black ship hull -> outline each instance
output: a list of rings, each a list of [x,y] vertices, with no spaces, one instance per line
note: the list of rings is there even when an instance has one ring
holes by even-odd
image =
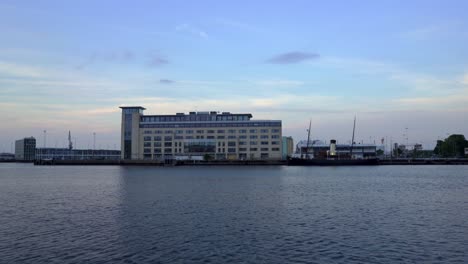
[[[370,159],[318,159],[306,159],[296,158],[292,158],[288,160],[288,166],[367,166],[378,165],[378,159],[374,158]]]

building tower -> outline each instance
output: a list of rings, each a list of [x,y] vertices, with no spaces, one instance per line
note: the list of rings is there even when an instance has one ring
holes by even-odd
[[[121,159],[139,159],[141,154],[139,143],[139,139],[140,135],[139,130],[140,122],[140,118],[143,114],[143,111],[147,109],[140,106],[130,106],[128,107],[119,107],[122,109],[121,136]]]

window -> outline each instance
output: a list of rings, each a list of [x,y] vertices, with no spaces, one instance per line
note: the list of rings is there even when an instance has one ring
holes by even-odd
[[[225,133],[225,130],[217,130],[217,133]]]
[[[236,130],[231,129],[227,131],[229,132],[227,133],[234,134],[236,133]]]
[[[144,139],[144,141],[151,141],[151,137],[149,136],[145,136]]]
[[[239,141],[239,145],[247,145],[247,142],[243,141]]]
[[[180,139],[178,140],[183,139],[183,136],[176,136],[173,138],[178,139]]]
[[[269,154],[267,153],[261,153],[261,157],[262,159],[269,158]]]
[[[203,134],[204,132],[204,130],[197,130],[196,133],[199,134]]]
[[[186,130],[186,134],[193,134],[194,131],[192,130]]]
[[[261,151],[268,151],[270,149],[266,148],[261,148]]]
[[[164,139],[166,141],[172,141],[172,136],[165,136]]]
[[[243,152],[247,151],[247,148],[239,148],[239,151],[245,151]]]
[[[154,141],[161,141],[162,139],[162,137],[160,136],[155,136],[154,139]]]
[[[250,141],[250,145],[256,145],[259,143],[256,141]]]
[[[226,137],[224,136],[217,136],[218,139],[224,139]]]
[[[232,141],[229,141],[228,144],[228,146],[236,146],[236,142]]]
[[[155,134],[162,134],[162,130],[155,130],[155,132],[154,130]]]
[[[175,134],[183,134],[183,130],[177,130],[176,129]]]
[[[239,133],[243,134],[247,133],[247,130],[243,129],[242,129],[238,131],[240,132]]]
[[[250,148],[250,151],[257,151],[259,149],[255,148]]]
[[[235,139],[237,137],[235,136],[228,136],[228,139]]]
[[[144,142],[144,147],[151,147],[151,142]]]
[[[278,135],[272,135],[271,138],[274,139],[278,139],[281,137]]]
[[[191,136],[187,136],[184,138],[189,139],[193,139],[195,137]]]
[[[273,141],[272,140],[271,145],[279,145],[279,141]]]
[[[144,153],[151,153],[151,149],[149,148],[145,148],[144,151]]]
[[[164,151],[166,153],[172,153],[172,149],[170,148],[165,148]]]
[[[268,145],[268,141],[263,141],[259,143],[262,145]]]
[[[236,152],[236,148],[228,148],[228,153],[235,153]]]
[[[263,139],[267,139],[270,137],[267,135],[261,135],[261,137],[259,138]]]
[[[239,136],[239,139],[245,139],[248,137],[246,135],[243,135]]]
[[[172,147],[172,142],[165,142],[164,145],[166,147]]]
[[[161,145],[161,142],[154,142],[154,147],[161,147],[162,143]]]
[[[256,135],[250,135],[250,139],[256,139],[259,137]]]
[[[146,130],[145,129],[144,134],[152,134],[152,131],[150,130]]]
[[[207,136],[207,139],[214,139],[216,137],[212,136]]]
[[[154,153],[161,153],[162,152],[161,148],[154,148]]]
[[[272,133],[278,133],[281,131],[278,129],[272,129]]]
[[[268,133],[268,129],[261,129],[260,132],[263,133]]]
[[[216,132],[213,130],[207,130],[207,131],[208,134],[212,134]]]
[[[256,129],[252,129],[251,128],[250,133],[257,133],[257,130]]]
[[[281,149],[279,148],[272,148],[272,151],[279,151]]]
[[[166,129],[165,134],[172,134],[172,131],[171,130],[167,130]]]

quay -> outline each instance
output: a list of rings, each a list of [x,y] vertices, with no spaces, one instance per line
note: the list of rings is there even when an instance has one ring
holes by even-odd
[[[133,166],[259,166],[263,165],[272,166],[282,166],[288,164],[287,160],[214,160],[210,161],[190,160],[179,161],[173,160],[167,160],[163,161],[157,160],[36,160],[33,165],[110,165]],[[377,165],[468,165],[468,159],[380,159]]]

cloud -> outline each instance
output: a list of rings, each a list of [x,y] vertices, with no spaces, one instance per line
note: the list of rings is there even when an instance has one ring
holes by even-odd
[[[40,68],[25,65],[21,65],[13,63],[1,62],[0,60],[0,75],[12,76],[19,77],[38,78],[43,76],[48,75],[48,71]]]
[[[278,64],[290,64],[299,63],[305,61],[319,58],[319,54],[313,53],[309,53],[297,51],[293,51],[295,52],[291,52],[280,54],[271,58],[266,61],[267,63]]]
[[[401,33],[400,36],[407,39],[416,40],[423,40],[438,37],[438,38],[452,36],[459,36],[463,26],[462,22],[456,21],[445,21],[437,24],[427,25],[417,28],[412,29]]]
[[[463,84],[468,86],[468,73],[465,73],[464,77],[463,75],[462,84]]]
[[[176,82],[174,80],[166,79],[160,79],[160,83],[167,84],[171,84]]]
[[[159,67],[164,65],[169,64],[169,61],[166,59],[160,56],[156,55],[151,55],[147,64],[148,67]]]
[[[86,68],[89,66],[94,64],[98,62],[113,63],[113,62],[122,63],[126,63],[131,62],[135,58],[135,54],[131,51],[125,50],[126,51],[112,52],[103,52],[105,53],[96,52],[92,53],[85,61],[75,67],[75,69],[81,70]]]
[[[289,80],[271,79],[273,80],[263,80],[255,82],[256,85],[272,87],[294,87],[301,86],[305,83],[303,81]]]
[[[185,24],[183,24],[176,26],[175,30],[180,32],[184,32],[197,36],[201,38],[205,38],[209,36],[208,35],[206,32],[191,25],[183,23]]]

